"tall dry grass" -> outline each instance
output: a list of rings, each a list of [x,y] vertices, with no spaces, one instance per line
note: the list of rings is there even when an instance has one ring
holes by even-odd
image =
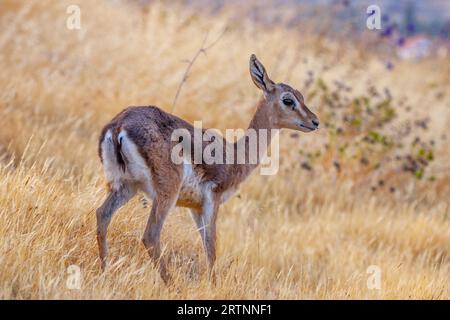
[[[110,1],[78,1],[82,10],[82,30],[70,31],[65,26],[69,1],[6,1],[0,3],[0,210],[0,297],[5,299],[130,298],[364,298],[416,298],[449,299],[450,262],[449,177],[448,172],[449,148],[444,136],[448,131],[450,112],[448,59],[399,64],[389,73],[375,56],[350,43],[323,42],[315,36],[281,28],[270,29],[244,22],[229,25],[226,14],[203,16],[182,8],[156,3],[147,12]],[[214,288],[207,280],[205,258],[194,225],[184,209],[176,209],[169,218],[163,231],[164,257],[168,260],[174,280],[168,287],[162,283],[140,240],[150,210],[134,199],[117,213],[109,230],[111,269],[105,273],[100,272],[95,235],[95,211],[105,196],[102,168],[97,156],[97,137],[102,126],[124,106],[154,104],[170,111],[175,92],[186,67],[184,60],[191,58],[199,47],[207,31],[212,41],[228,24],[230,28],[217,44],[197,60],[178,100],[175,113],[191,121],[202,119],[205,126],[222,129],[245,127],[250,118],[259,93],[249,79],[247,68],[249,54],[256,53],[266,65],[273,78],[301,88],[311,70],[326,80],[343,80],[353,87],[352,95],[364,94],[367,80],[380,88],[388,87],[394,97],[407,96],[415,114],[430,117],[431,127],[427,132],[416,129],[419,136],[440,141],[432,170],[436,171],[436,182],[402,180],[402,193],[372,192],[369,184],[356,184],[352,177],[341,178],[332,168],[320,167],[310,171],[301,169],[299,150],[311,150],[327,140],[327,130],[295,138],[287,131],[281,134],[281,162],[279,174],[269,177],[254,175],[222,209],[218,221],[219,242],[217,267],[218,283]],[[66,285],[69,265],[79,265],[82,275],[81,290],[69,290]],[[381,269],[381,290],[371,290],[367,287],[368,269],[373,264]],[[313,104],[312,109],[320,115],[322,106]],[[436,99],[436,92],[445,92],[444,98]]]

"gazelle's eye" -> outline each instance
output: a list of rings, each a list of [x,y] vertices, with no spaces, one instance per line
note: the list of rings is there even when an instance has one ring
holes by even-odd
[[[289,98],[285,98],[282,100],[284,105],[291,107],[295,105],[293,104],[295,104],[293,100]]]

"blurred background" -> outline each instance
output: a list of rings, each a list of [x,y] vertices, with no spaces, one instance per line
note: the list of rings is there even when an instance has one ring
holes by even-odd
[[[379,1],[323,0],[318,1],[298,0],[273,0],[251,1],[223,0],[219,1],[203,0],[178,1],[183,5],[212,15],[231,10],[230,19],[235,22],[245,20],[268,27],[282,27],[292,29],[296,29],[300,32],[310,32],[335,39],[349,39],[360,42],[365,45],[375,45],[381,44],[374,37],[374,33],[365,26],[368,15],[367,8],[372,5],[376,5],[381,9],[382,27],[377,36],[383,38],[384,49],[389,49],[396,55],[404,59],[425,57],[429,55],[447,56],[449,50],[450,26],[450,2],[443,0],[424,1],[416,0],[401,0],[397,1],[383,0]],[[126,2],[138,4],[145,8],[151,4],[152,0],[130,0]]]
[[[441,0],[423,1],[371,1],[331,0],[191,1],[63,0],[1,0],[0,9],[0,207],[0,298],[300,298],[417,298],[448,299],[450,270],[450,214],[448,195],[450,191],[449,135],[450,117],[450,2]],[[129,105],[156,105],[191,122],[202,119],[204,128],[247,128],[260,94],[248,75],[248,59],[253,52],[258,56],[274,81],[287,83],[301,91],[309,107],[321,120],[321,130],[306,135],[284,129],[280,135],[280,171],[274,176],[253,175],[234,198],[225,205],[219,217],[219,285],[213,289],[204,275],[205,264],[198,235],[185,209],[176,209],[163,230],[164,253],[175,279],[174,286],[163,286],[140,241],[151,204],[137,198],[118,212],[109,233],[112,268],[109,274],[100,276],[95,239],[95,210],[105,197],[104,178],[97,152],[99,131],[116,114]],[[66,269],[71,264],[79,265],[83,273],[83,290],[66,290]],[[366,286],[368,266],[377,265],[383,273],[381,290],[371,290]],[[381,12],[381,30],[369,30],[366,26],[368,5],[379,5]]]

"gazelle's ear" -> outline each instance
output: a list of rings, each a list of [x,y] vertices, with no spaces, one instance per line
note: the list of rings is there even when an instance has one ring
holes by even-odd
[[[252,54],[250,58],[250,65],[249,63],[251,77],[256,86],[262,90],[266,93],[268,93],[274,90],[275,88],[275,83],[269,78],[265,69],[261,62],[258,60],[254,54]]]

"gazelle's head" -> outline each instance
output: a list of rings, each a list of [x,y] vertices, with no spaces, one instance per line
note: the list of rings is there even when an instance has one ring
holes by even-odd
[[[269,78],[265,69],[261,62],[260,62],[253,53],[250,58],[250,73],[253,81],[257,87],[263,91],[266,100],[272,109],[273,119],[275,125],[281,128],[287,128],[305,132],[309,132],[318,129],[319,125],[319,121],[317,116],[309,110],[304,101],[302,94],[297,90],[285,84],[281,83],[276,84]]]

